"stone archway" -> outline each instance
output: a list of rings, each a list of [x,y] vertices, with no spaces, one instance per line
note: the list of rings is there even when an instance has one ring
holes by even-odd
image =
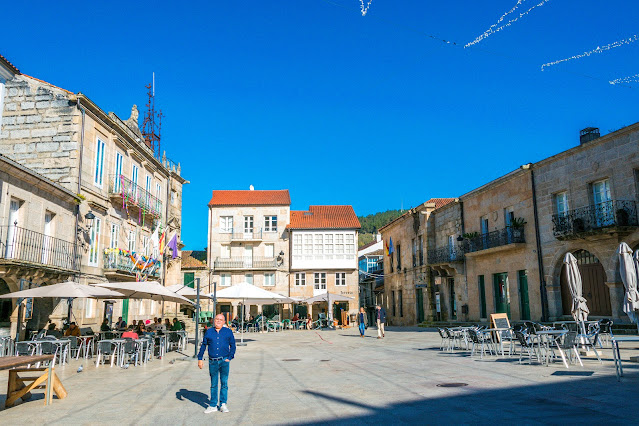
[[[612,316],[612,311],[610,297],[610,291],[606,285],[606,274],[603,266],[595,255],[586,250],[580,249],[572,252],[577,259],[577,261],[582,280],[583,295],[587,302],[588,307],[592,316]],[[571,315],[572,298],[567,284],[565,266],[562,265],[560,278],[562,302],[562,310],[564,315]]]

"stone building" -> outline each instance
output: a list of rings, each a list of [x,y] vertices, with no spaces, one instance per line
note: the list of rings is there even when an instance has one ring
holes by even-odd
[[[455,289],[458,307],[462,307],[461,315],[457,315],[458,319],[475,321],[488,318],[491,313],[507,313],[511,320],[540,320],[542,316],[540,287],[539,262],[536,234],[531,169],[529,164],[459,197],[463,212],[465,265],[466,281]]]
[[[73,240],[79,244],[80,272],[73,278],[86,284],[111,280],[132,281],[141,278],[161,280],[170,284],[180,276],[179,259],[165,263],[160,254],[154,251],[150,242],[151,233],[159,223],[167,230],[167,238],[180,235],[182,185],[188,182],[181,176],[180,167],[163,156],[159,157],[147,144],[139,129],[137,107],[133,107],[130,118],[124,121],[112,112],[107,113],[82,93],[74,93],[29,76],[17,74],[4,86],[2,129],[0,136],[0,153],[12,159],[75,194],[82,200],[75,212],[75,224],[72,228]],[[113,318],[122,315],[130,320],[157,315],[163,310],[160,304],[146,301],[106,303],[77,299],[74,303],[75,320],[84,326],[98,327],[105,312],[113,313]],[[51,319],[59,320],[67,315],[61,304],[50,315]],[[144,264],[135,261],[141,253],[145,256]]]
[[[286,228],[289,232],[290,273],[288,281],[288,292],[284,294],[299,298],[308,298],[324,293],[343,295],[353,299],[348,301],[331,303],[332,307],[320,302],[319,306],[307,305],[307,311],[299,311],[301,317],[308,313],[313,318],[317,318],[320,312],[325,311],[328,317],[332,317],[341,322],[341,310],[351,315],[356,313],[359,307],[358,294],[358,268],[357,245],[360,224],[352,206],[310,206],[307,211],[291,211],[291,219]]]
[[[207,255],[205,251],[193,251],[181,250],[181,263],[180,261],[182,279],[177,283],[196,289],[196,279],[200,279],[200,290],[201,294],[209,294],[214,291],[206,259]],[[202,316],[207,317],[213,310],[213,304],[211,299],[206,298],[202,298],[200,303],[201,307]],[[183,309],[187,307],[182,306]]]
[[[426,223],[428,211],[425,203],[407,211],[402,215],[379,229],[385,245],[390,248],[392,239],[392,252],[384,261],[384,303],[387,314],[388,325],[412,325],[424,321],[428,306],[428,297],[425,291],[428,281],[428,271],[424,254],[426,248]]]
[[[626,242],[634,250],[639,249],[639,230],[636,205],[639,194],[639,122],[600,137],[598,128],[584,129],[581,133],[580,144],[568,150],[533,164],[534,181],[536,189],[541,245],[543,257],[543,273],[547,295],[549,320],[570,314],[570,297],[563,272],[563,258],[566,253],[573,253],[578,261],[583,283],[583,292],[590,310],[590,317],[612,317],[616,322],[629,320],[622,310],[624,290],[619,274],[619,264],[616,250],[621,242]]]

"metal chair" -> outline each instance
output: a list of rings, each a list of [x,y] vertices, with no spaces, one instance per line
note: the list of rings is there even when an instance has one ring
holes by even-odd
[[[441,338],[442,339],[440,345],[440,350],[444,350],[444,346],[448,347],[449,341],[449,337],[447,329],[443,328],[438,328],[438,331]]]
[[[472,343],[471,356],[473,356],[475,352],[477,345],[480,345],[481,349],[480,356],[483,360],[483,355],[486,353],[485,348],[488,348],[489,353],[493,355],[492,341],[489,335],[480,331],[473,329],[469,329],[468,334]]]
[[[52,362],[54,366],[57,357],[61,355],[59,349],[61,348],[56,344],[49,341],[42,341],[39,345],[39,351],[38,351],[40,355],[54,355]],[[61,362],[61,356],[59,360]]]
[[[520,354],[519,363],[522,364],[522,359],[524,355],[524,350],[525,350],[529,359],[529,364],[532,364],[533,355],[539,363],[540,362],[539,353],[535,350],[533,341],[530,339],[530,335],[521,331],[515,331],[515,336],[520,345]]]
[[[110,358],[112,368],[114,360],[118,357],[118,346],[115,342],[111,341],[99,341],[97,344],[97,351],[96,368],[100,365],[104,356],[105,362],[107,358]]]
[[[569,359],[570,362],[573,363],[573,354],[579,362],[582,367],[583,364],[579,355],[577,347],[579,343],[578,338],[578,333],[574,331],[570,331],[563,336],[563,340],[558,344],[559,348],[565,351],[566,355],[570,354]]]
[[[584,336],[583,334],[579,335],[580,340],[580,344],[585,350],[592,349],[600,363],[602,363],[602,361],[596,347],[599,337],[600,329],[599,322],[589,324],[587,333]]]
[[[605,318],[607,319],[602,319],[598,321],[600,329],[598,337],[599,337],[599,345],[603,349],[602,340],[606,340],[606,344],[610,344],[610,340],[613,336],[612,330],[613,322],[612,320]]]
[[[126,338],[126,342],[124,344],[121,363],[123,363],[125,358],[129,363],[132,359],[134,364],[136,367],[140,359],[141,345],[137,342],[130,338]]]

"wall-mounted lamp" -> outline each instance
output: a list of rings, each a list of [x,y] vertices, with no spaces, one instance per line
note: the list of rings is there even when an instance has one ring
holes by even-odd
[[[277,263],[278,261],[278,266],[281,266],[283,263],[283,257],[285,253],[282,251],[281,250],[279,254],[276,258]]]
[[[89,211],[84,217],[87,221],[88,229],[91,229],[94,222],[95,216],[92,212],[93,211]]]

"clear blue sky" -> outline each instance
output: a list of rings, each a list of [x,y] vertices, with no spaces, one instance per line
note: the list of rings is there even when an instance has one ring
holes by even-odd
[[[463,48],[517,2],[512,0],[437,2],[421,0],[374,0],[365,18],[359,13],[359,0],[274,0],[210,1],[202,2],[86,2],[4,2],[0,29],[1,53],[25,73],[76,92],[81,91],[105,109],[127,118],[134,102],[143,110],[146,84],[156,72],[156,99],[166,116],[163,125],[163,143],[169,157],[181,163],[183,176],[192,182],[184,188],[183,239],[189,249],[202,249],[206,243],[208,202],[213,189],[290,189],[293,209],[305,209],[311,204],[352,204],[359,215],[416,205],[432,197],[456,196],[525,164],[578,145],[578,130],[590,126],[600,127],[603,134],[638,121],[639,82],[633,87],[612,86],[607,81],[639,73],[639,42],[539,71],[543,63],[575,55],[639,33],[639,1],[553,0],[471,48]],[[518,11],[524,11],[541,0],[526,0]],[[430,35],[462,44],[458,47],[433,39]]]

